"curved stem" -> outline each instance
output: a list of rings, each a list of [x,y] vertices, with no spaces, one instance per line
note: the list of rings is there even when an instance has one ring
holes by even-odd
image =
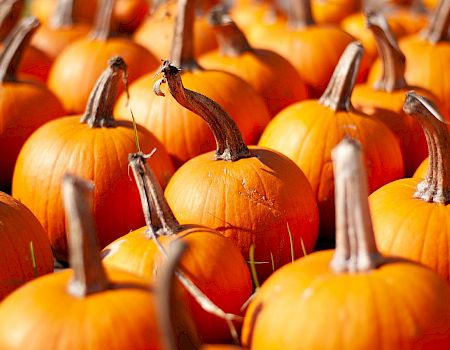
[[[73,26],[73,20],[72,16],[73,10],[73,0],[58,0],[56,8],[54,13],[51,19],[50,26],[51,28],[56,29],[71,27]]]
[[[368,191],[367,174],[365,168],[360,144],[356,141],[348,138],[340,142],[332,152],[335,183],[336,225],[336,247],[335,254],[330,264],[332,269],[337,272],[362,272],[372,270],[385,262],[376,246],[368,202]]]
[[[363,46],[358,42],[352,42],[347,47],[343,53],[337,65],[326,89],[320,99],[320,103],[336,111],[349,111],[353,109],[351,102],[351,97],[359,69],[360,64],[363,53]]]
[[[251,51],[252,49],[244,34],[243,33],[227,13],[224,6],[217,6],[209,13],[209,22],[212,26],[215,32],[218,43],[220,53],[225,56],[233,57],[238,56],[245,52]]]
[[[113,10],[115,4],[115,0],[99,0],[99,9],[97,10],[97,14],[95,19],[95,23],[91,32],[90,37],[95,40],[105,41],[109,38],[110,34],[111,19]]]
[[[220,105],[207,97],[198,93],[184,88],[181,78],[179,69],[173,66],[166,60],[161,69],[164,78],[156,82],[154,86],[154,90],[157,95],[164,96],[160,88],[161,83],[167,82],[171,95],[176,99],[178,103],[190,110],[204,119],[210,128],[215,138],[217,147],[215,156],[216,160],[236,161],[243,158],[253,157],[252,156],[235,122]]]
[[[177,10],[174,33],[170,57],[171,62],[184,71],[190,71],[200,68],[196,61],[194,53],[194,33],[195,11],[195,0],[178,0],[177,6]]]
[[[290,27],[294,29],[298,29],[305,28],[316,24],[315,23],[312,13],[311,4],[311,0],[288,0],[288,22]]]
[[[154,173],[148,165],[146,161],[148,157],[142,153],[133,153],[128,156],[129,164],[133,172],[140,195],[143,208],[146,225],[149,227],[150,237],[165,235],[174,235],[182,230],[181,226],[175,217],[164,196],[164,192],[157,179]]]
[[[414,197],[428,202],[441,203],[446,204],[450,202],[450,156],[448,152],[450,148],[450,136],[447,123],[440,114],[436,106],[428,99],[413,92],[408,92],[403,108],[406,113],[414,117],[423,127],[429,148],[429,164],[426,177],[418,186]]]
[[[109,282],[100,258],[94,219],[93,214],[93,206],[94,184],[75,176],[69,175],[64,175],[62,186],[63,199],[68,229],[68,241],[70,257],[70,265],[73,270],[73,276],[68,285],[68,291],[72,296],[81,298],[93,293],[99,292],[108,289]]]
[[[91,92],[87,105],[86,110],[80,121],[87,124],[91,127],[112,127],[116,125],[116,122],[113,116],[113,109],[118,89],[118,85],[120,78],[120,72],[122,72],[124,84],[127,90],[127,66],[123,59],[119,56],[116,56],[108,61],[108,67],[102,74]]]
[[[15,26],[21,15],[22,6],[23,6],[22,2],[17,0],[4,0],[0,2],[0,29],[1,37],[3,38],[8,35],[12,28]]]
[[[0,82],[13,82],[17,81],[17,71],[25,49],[27,47],[32,35],[40,25],[39,21],[34,17],[26,17],[20,21],[8,35],[5,41],[4,48],[0,56]]]
[[[377,45],[379,55],[381,58],[383,72],[381,77],[374,85],[374,89],[388,92],[392,92],[399,89],[403,89],[407,87],[407,84],[404,76],[406,59],[403,53],[402,53],[385,17],[379,13],[367,13],[367,25],[374,35]]]
[[[441,0],[436,8],[434,13],[428,24],[427,28],[423,32],[423,37],[427,40],[432,43],[437,43],[442,41],[446,41],[450,40],[449,32],[450,28],[450,1],[446,0]]]

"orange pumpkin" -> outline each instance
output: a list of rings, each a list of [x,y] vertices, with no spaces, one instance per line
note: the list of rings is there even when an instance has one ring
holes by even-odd
[[[403,157],[406,176],[411,176],[418,166],[427,156],[427,143],[420,124],[415,120],[404,113],[402,108],[405,94],[413,88],[407,84],[404,77],[405,67],[405,57],[401,51],[387,22],[383,15],[373,13],[368,15],[368,25],[376,40],[383,67],[383,76],[374,84],[364,84],[356,85],[352,95],[352,101],[355,107],[373,116],[386,124],[398,137]],[[432,94],[420,88],[420,93],[432,96]]]
[[[46,24],[50,23],[53,15],[58,5],[57,6],[59,0],[31,0],[30,3],[30,10],[31,14],[37,17],[42,23]],[[96,1],[92,0],[74,0],[74,18],[75,22],[79,22],[90,23],[94,20],[96,8]]]
[[[44,348],[50,350],[65,349],[69,350],[82,349],[147,349],[162,350],[154,288],[154,284],[147,280],[119,270],[111,269],[105,270],[100,260],[96,239],[93,216],[94,200],[93,184],[72,176],[64,176],[63,185],[64,205],[67,213],[69,232],[70,256],[72,268],[37,279],[21,288],[4,300],[0,306],[0,348],[7,350],[35,350]],[[176,338],[181,349],[194,349],[195,340],[188,336],[187,328],[176,327],[185,331],[176,333]]]
[[[347,48],[338,64],[326,91],[319,100],[309,100],[294,104],[282,111],[269,123],[260,140],[259,146],[271,148],[284,154],[294,161],[303,171],[311,184],[319,205],[321,236],[326,237],[334,237],[334,189],[333,172],[331,164],[331,151],[344,136],[349,135],[360,141],[365,149],[365,157],[369,175],[369,188],[371,192],[385,184],[399,178],[403,177],[404,172],[401,151],[395,136],[384,124],[374,118],[354,109],[350,100],[363,50],[360,43],[352,43]]]
[[[247,147],[234,121],[217,103],[202,95],[187,89],[183,86],[179,70],[167,63],[163,66],[164,80],[168,82],[169,91],[178,103],[202,117],[210,127],[215,138],[217,146],[216,151],[203,154],[187,162],[174,174],[165,191],[166,198],[180,224],[195,222],[220,231],[224,236],[232,238],[244,257],[248,257],[251,245],[255,246],[255,261],[266,262],[255,267],[259,277],[262,281],[274,270],[289,262],[293,255],[298,256],[302,255],[302,245],[308,253],[312,251],[317,237],[318,225],[318,215],[317,208],[311,188],[302,171],[290,160],[277,152],[259,147]],[[156,90],[158,94],[162,93],[157,83]]]
[[[312,0],[311,4],[313,16],[318,23],[329,24],[329,23],[338,24],[346,17],[359,10],[361,6],[361,0]]]
[[[370,202],[376,238],[381,250],[387,253],[418,261],[432,268],[450,283],[450,254],[448,250],[450,243],[450,172],[450,157],[448,153],[450,146],[450,135],[445,121],[431,101],[422,96],[409,92],[404,108],[405,112],[416,118],[423,126],[429,147],[430,159],[425,179],[404,179],[393,182],[382,187],[370,196]]]
[[[1,86],[0,93],[0,150],[0,189],[9,191],[15,162],[21,148],[27,138],[41,125],[64,114],[64,110],[57,98],[42,84],[17,80],[17,70],[31,36],[39,24],[36,19],[29,17],[21,21],[10,34],[6,41],[4,50],[0,56],[0,82]]]
[[[110,20],[114,0],[104,0],[98,12],[96,24],[88,38],[77,40],[67,47],[57,58],[54,62],[49,75],[48,84],[51,90],[59,97],[68,113],[73,114],[82,113],[87,102],[89,95],[104,67],[104,62],[111,57],[117,55],[122,56],[129,66],[129,74],[128,78],[130,82],[156,68],[159,63],[153,55],[141,46],[123,37],[110,38]]]
[[[23,10],[24,4],[24,0],[5,0],[0,3],[0,41],[3,41],[19,20],[21,16]]]
[[[427,8],[432,9],[436,8],[437,4],[438,6],[439,0],[423,0],[423,3]]]
[[[136,149],[133,126],[131,122],[113,120],[112,108],[117,91],[121,70],[126,75],[126,65],[120,57],[115,57],[101,76],[93,90],[84,115],[76,116],[61,118],[46,124],[36,131],[26,142],[18,158],[14,174],[12,194],[27,205],[40,221],[48,233],[55,257],[62,261],[67,261],[66,226],[61,200],[60,182],[64,174],[68,172],[90,179],[96,184],[94,208],[97,219],[100,246],[104,247],[124,233],[140,227],[145,223],[140,208],[140,202],[138,193],[128,174],[127,155]],[[138,126],[136,131],[144,151],[148,152],[154,148],[158,148],[158,154],[150,160],[160,181],[164,186],[173,171],[171,161],[160,142],[148,131]]]
[[[208,53],[199,59],[199,62],[204,68],[222,70],[237,75],[254,88],[256,92],[264,98],[272,117],[282,109],[295,102],[306,99],[308,95],[307,87],[303,82],[295,69],[285,58],[270,50],[252,48],[243,34],[230,17],[223,12],[225,8],[221,7],[211,12],[210,21],[216,33],[219,46],[219,50]]]
[[[268,111],[263,99],[246,83],[241,79],[230,73],[214,70],[204,70],[197,64],[193,50],[193,43],[194,39],[193,26],[195,19],[195,3],[191,0],[180,0],[177,12],[176,35],[172,44],[172,53],[169,61],[182,70],[183,79],[186,86],[216,100],[223,105],[226,111],[233,115],[243,135],[246,142],[252,144],[256,142],[270,118]],[[116,105],[115,111],[118,116],[124,119],[130,119],[130,107],[134,113],[137,122],[151,130],[165,146],[177,167],[195,156],[214,149],[215,143],[207,125],[197,115],[183,108],[171,97],[161,99],[154,95],[149,87],[153,84],[158,73],[153,72],[143,77],[130,86],[130,95],[129,104],[127,94],[122,94]],[[234,96],[240,96],[237,104]]]
[[[327,349],[331,350],[350,349],[416,349],[446,350],[450,341],[450,289],[442,278],[429,269],[411,261],[381,255],[377,248],[370,220],[367,179],[364,168],[361,147],[350,140],[344,140],[333,151],[333,163],[336,185],[336,250],[317,252],[284,267],[271,276],[257,293],[250,305],[245,316],[242,337],[243,345],[258,350],[293,349]]]
[[[120,269],[140,275],[150,280],[161,271],[161,263],[164,259],[159,248],[159,244],[166,248],[178,241],[186,242],[190,248],[181,261],[182,269],[191,279],[194,284],[215,304],[225,312],[237,315],[242,314],[241,309],[252,293],[252,284],[248,268],[239,250],[230,239],[223,237],[220,233],[206,227],[197,225],[179,225],[164,196],[163,190],[152,170],[144,164],[144,156],[140,154],[131,154],[130,159],[130,165],[141,193],[142,203],[147,220],[147,226],[127,234],[110,244],[104,249],[102,254],[105,265]],[[189,297],[188,304],[201,337],[206,342],[225,342],[230,340],[230,333],[226,321],[214,315],[204,311],[194,298]]]

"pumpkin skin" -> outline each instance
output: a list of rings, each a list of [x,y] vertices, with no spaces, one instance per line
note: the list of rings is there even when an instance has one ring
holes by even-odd
[[[0,243],[2,250],[0,261],[0,300],[17,288],[36,277],[35,273],[39,276],[53,272],[53,258],[46,233],[39,222],[29,210],[23,204],[4,193],[0,191]],[[33,266],[30,248],[30,242],[33,243],[34,254],[36,261],[36,272],[34,271]]]
[[[359,10],[361,6],[361,1],[357,0],[312,0],[311,4],[313,15],[317,22],[321,24],[330,24],[328,23],[338,24],[346,17],[355,12]]]
[[[41,23],[46,24],[50,22],[52,16],[57,4],[57,0],[33,0],[30,4],[30,10],[31,14],[35,16],[39,19]],[[74,0],[74,18],[75,22],[80,22],[91,23],[94,19],[96,8],[96,1],[90,0]]]

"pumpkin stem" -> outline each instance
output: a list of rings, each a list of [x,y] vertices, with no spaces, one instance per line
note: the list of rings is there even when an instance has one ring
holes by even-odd
[[[177,10],[174,33],[170,57],[171,62],[176,66],[181,68],[184,71],[190,71],[199,69],[199,66],[195,59],[194,50],[194,34],[195,12],[195,0],[178,0],[177,6]]]
[[[429,164],[425,179],[417,186],[417,190],[413,197],[429,202],[446,204],[450,202],[450,155],[447,153],[450,148],[450,136],[447,123],[440,113],[435,105],[428,99],[413,92],[408,92],[403,108],[406,113],[414,117],[423,127],[429,148]]]
[[[163,78],[156,82],[153,88],[157,95],[164,96],[159,86],[164,82],[167,82],[171,94],[177,101],[181,105],[195,113],[205,120],[214,135],[217,144],[215,159],[229,161],[236,161],[243,158],[253,157],[250,152],[242,137],[241,133],[235,122],[220,105],[203,95],[193,91],[184,88],[181,78],[179,69],[171,65],[169,61],[164,61],[161,71],[163,74]]]
[[[243,33],[227,13],[225,7],[220,5],[213,8],[209,15],[209,22],[215,31],[220,53],[225,56],[231,57],[235,57],[252,50],[252,48]]]
[[[120,78],[120,72],[122,73],[124,84],[127,90],[128,83],[127,80],[127,66],[123,59],[119,56],[115,56],[108,61],[108,66],[96,82],[96,84],[91,92],[84,115],[81,117],[80,122],[88,124],[90,128],[97,127],[112,127],[116,126],[116,122],[113,116],[113,109],[118,89],[118,85]]]
[[[2,37],[6,36],[14,26],[20,17],[20,11],[16,11],[15,8],[19,7],[19,10],[22,5],[18,0],[4,0],[0,2],[0,32]]]
[[[312,14],[311,1],[309,0],[288,0],[288,23],[291,28],[296,29],[300,29],[315,25],[315,22]]]
[[[374,89],[387,92],[392,92],[399,89],[403,89],[407,87],[407,84],[404,76],[405,72],[405,65],[406,59],[403,53],[402,53],[385,17],[381,14],[372,12],[367,14],[367,25],[374,35],[383,67],[383,73],[381,77],[374,85]]]
[[[446,0],[441,0],[435,10],[430,20],[428,25],[423,32],[422,35],[425,39],[432,43],[436,43],[450,40],[449,32],[450,28],[450,1]]]
[[[368,191],[367,174],[365,168],[360,144],[356,141],[346,137],[335,148],[332,153],[335,184],[336,222],[336,250],[330,265],[335,272],[364,272],[374,269],[385,262],[376,246],[370,215],[368,200]]]
[[[17,71],[25,49],[28,45],[32,35],[39,26],[40,24],[38,19],[34,17],[26,17],[19,22],[9,34],[5,40],[4,48],[0,55],[0,82],[13,82],[17,81]]]
[[[133,172],[139,191],[146,221],[146,225],[150,228],[150,239],[154,236],[169,235],[173,235],[179,232],[181,228],[164,196],[163,190],[154,173],[145,160],[150,157],[140,152],[130,154],[128,158],[129,164]]]
[[[108,289],[109,282],[100,258],[93,214],[93,206],[94,184],[75,176],[66,174],[63,178],[62,187],[63,199],[67,223],[70,258],[70,265],[73,270],[73,276],[68,285],[68,290],[69,294],[75,297],[81,298],[93,293],[99,292]]]
[[[320,100],[321,104],[334,110],[335,111],[349,111],[353,109],[351,102],[351,97],[359,69],[360,64],[363,53],[363,48],[360,42],[352,42],[347,47],[343,53],[335,69],[328,85]]]
[[[100,5],[95,19],[95,23],[91,32],[90,37],[95,40],[105,41],[109,38],[110,34],[111,19],[113,10],[115,4],[115,0],[100,0]]]
[[[72,16],[73,10],[73,0],[58,0],[55,11],[51,19],[50,26],[51,28],[56,29],[72,27],[73,25],[73,20]]]

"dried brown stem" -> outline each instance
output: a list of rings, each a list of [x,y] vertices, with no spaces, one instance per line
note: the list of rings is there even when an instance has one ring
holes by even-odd
[[[425,39],[432,43],[436,43],[450,40],[449,32],[450,26],[450,1],[446,0],[441,0],[435,10],[431,19],[430,20],[428,25],[423,32],[422,35]]]
[[[288,0],[288,22],[290,27],[294,29],[298,29],[305,28],[316,24],[315,23],[312,13],[311,4],[311,0]]]
[[[51,28],[56,29],[65,28],[69,28],[73,26],[73,19],[72,15],[73,11],[73,5],[74,0],[58,0],[55,11],[51,19],[50,26]]]
[[[95,40],[105,41],[109,38],[110,34],[110,30],[112,14],[115,3],[115,0],[100,0],[94,25],[92,30],[90,34],[90,37]]]
[[[20,18],[23,5],[22,1],[14,0],[2,0],[0,3],[0,38],[2,39],[6,37],[12,29],[17,23]]]

